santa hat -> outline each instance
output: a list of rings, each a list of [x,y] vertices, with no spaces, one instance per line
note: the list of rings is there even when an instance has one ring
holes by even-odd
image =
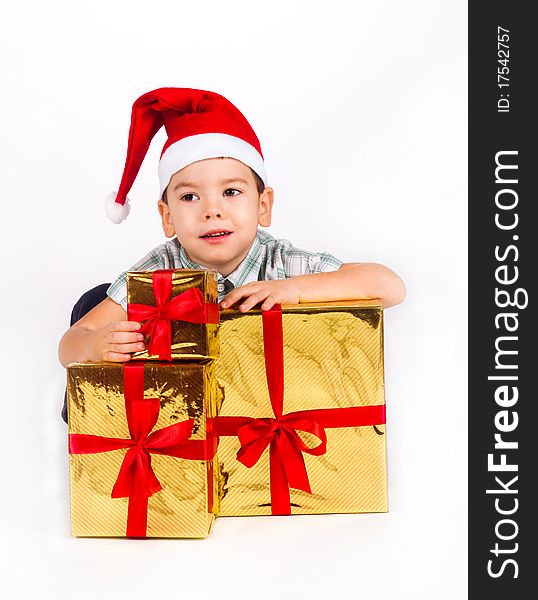
[[[186,88],[161,88],[141,95],[133,104],[125,167],[118,192],[110,193],[104,205],[108,216],[114,223],[119,223],[127,217],[130,209],[130,203],[127,195],[133,184],[152,139],[164,124],[168,138],[161,153],[158,170],[161,196],[174,173],[192,163],[204,159],[222,157],[235,158],[254,170],[267,186],[267,178],[260,143],[251,126],[241,112],[223,96],[212,92]]]

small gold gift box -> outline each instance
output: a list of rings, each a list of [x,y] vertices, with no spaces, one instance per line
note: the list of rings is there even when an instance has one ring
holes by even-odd
[[[216,271],[203,270],[175,269],[169,270],[127,272],[127,306],[128,320],[143,322],[142,332],[146,334],[146,350],[132,354],[134,360],[166,360],[215,358],[219,354],[218,326],[219,321],[217,279]]]

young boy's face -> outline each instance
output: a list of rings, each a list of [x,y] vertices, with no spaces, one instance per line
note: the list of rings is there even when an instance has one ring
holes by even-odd
[[[256,183],[249,167],[237,160],[230,158],[215,158],[198,161],[187,166],[173,175],[167,188],[166,196],[167,204],[159,200],[159,206],[164,232],[167,237],[176,236],[192,260],[208,268],[217,270],[221,275],[226,276],[233,272],[247,254],[255,238],[258,225],[270,226],[273,197],[273,190],[267,187],[262,194],[258,193]]]

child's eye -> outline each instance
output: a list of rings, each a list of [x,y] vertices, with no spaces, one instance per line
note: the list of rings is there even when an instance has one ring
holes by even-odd
[[[183,195],[181,198],[181,200],[188,202],[192,202],[193,200],[197,198],[197,195],[192,193],[190,193]]]
[[[239,190],[231,188],[229,188],[225,190],[224,195],[232,197],[237,195],[242,192],[239,191]],[[230,194],[228,192],[234,192]]]

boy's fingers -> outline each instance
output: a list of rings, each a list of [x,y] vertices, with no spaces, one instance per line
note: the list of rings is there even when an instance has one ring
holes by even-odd
[[[122,354],[141,351],[145,349],[145,345],[139,341],[138,343],[116,344],[110,345],[110,352],[124,353]]]
[[[228,307],[234,304],[234,302],[238,299],[242,297],[243,296],[239,294],[238,295],[237,290],[233,290],[233,291],[226,295],[224,299],[221,302],[221,306],[224,307]]]
[[[115,331],[110,333],[108,337],[110,342],[118,344],[125,343],[134,343],[138,341],[143,341],[144,335],[136,332],[131,332]]]
[[[103,360],[111,362],[126,362],[130,360],[132,355],[128,354],[120,353],[109,351],[110,352],[105,352],[103,355]]]
[[[272,295],[268,297],[267,297],[263,303],[261,307],[262,310],[269,310],[273,307],[276,302],[276,299]]]
[[[243,298],[256,294],[256,290],[246,286],[242,286],[235,289],[225,296],[221,303],[222,307],[227,307],[231,306]]]
[[[141,328],[141,323],[134,321],[118,321],[112,323],[110,330],[113,331],[135,331]]]
[[[252,295],[240,305],[239,310],[242,311],[247,311],[266,298],[267,296],[266,292],[259,292]]]

